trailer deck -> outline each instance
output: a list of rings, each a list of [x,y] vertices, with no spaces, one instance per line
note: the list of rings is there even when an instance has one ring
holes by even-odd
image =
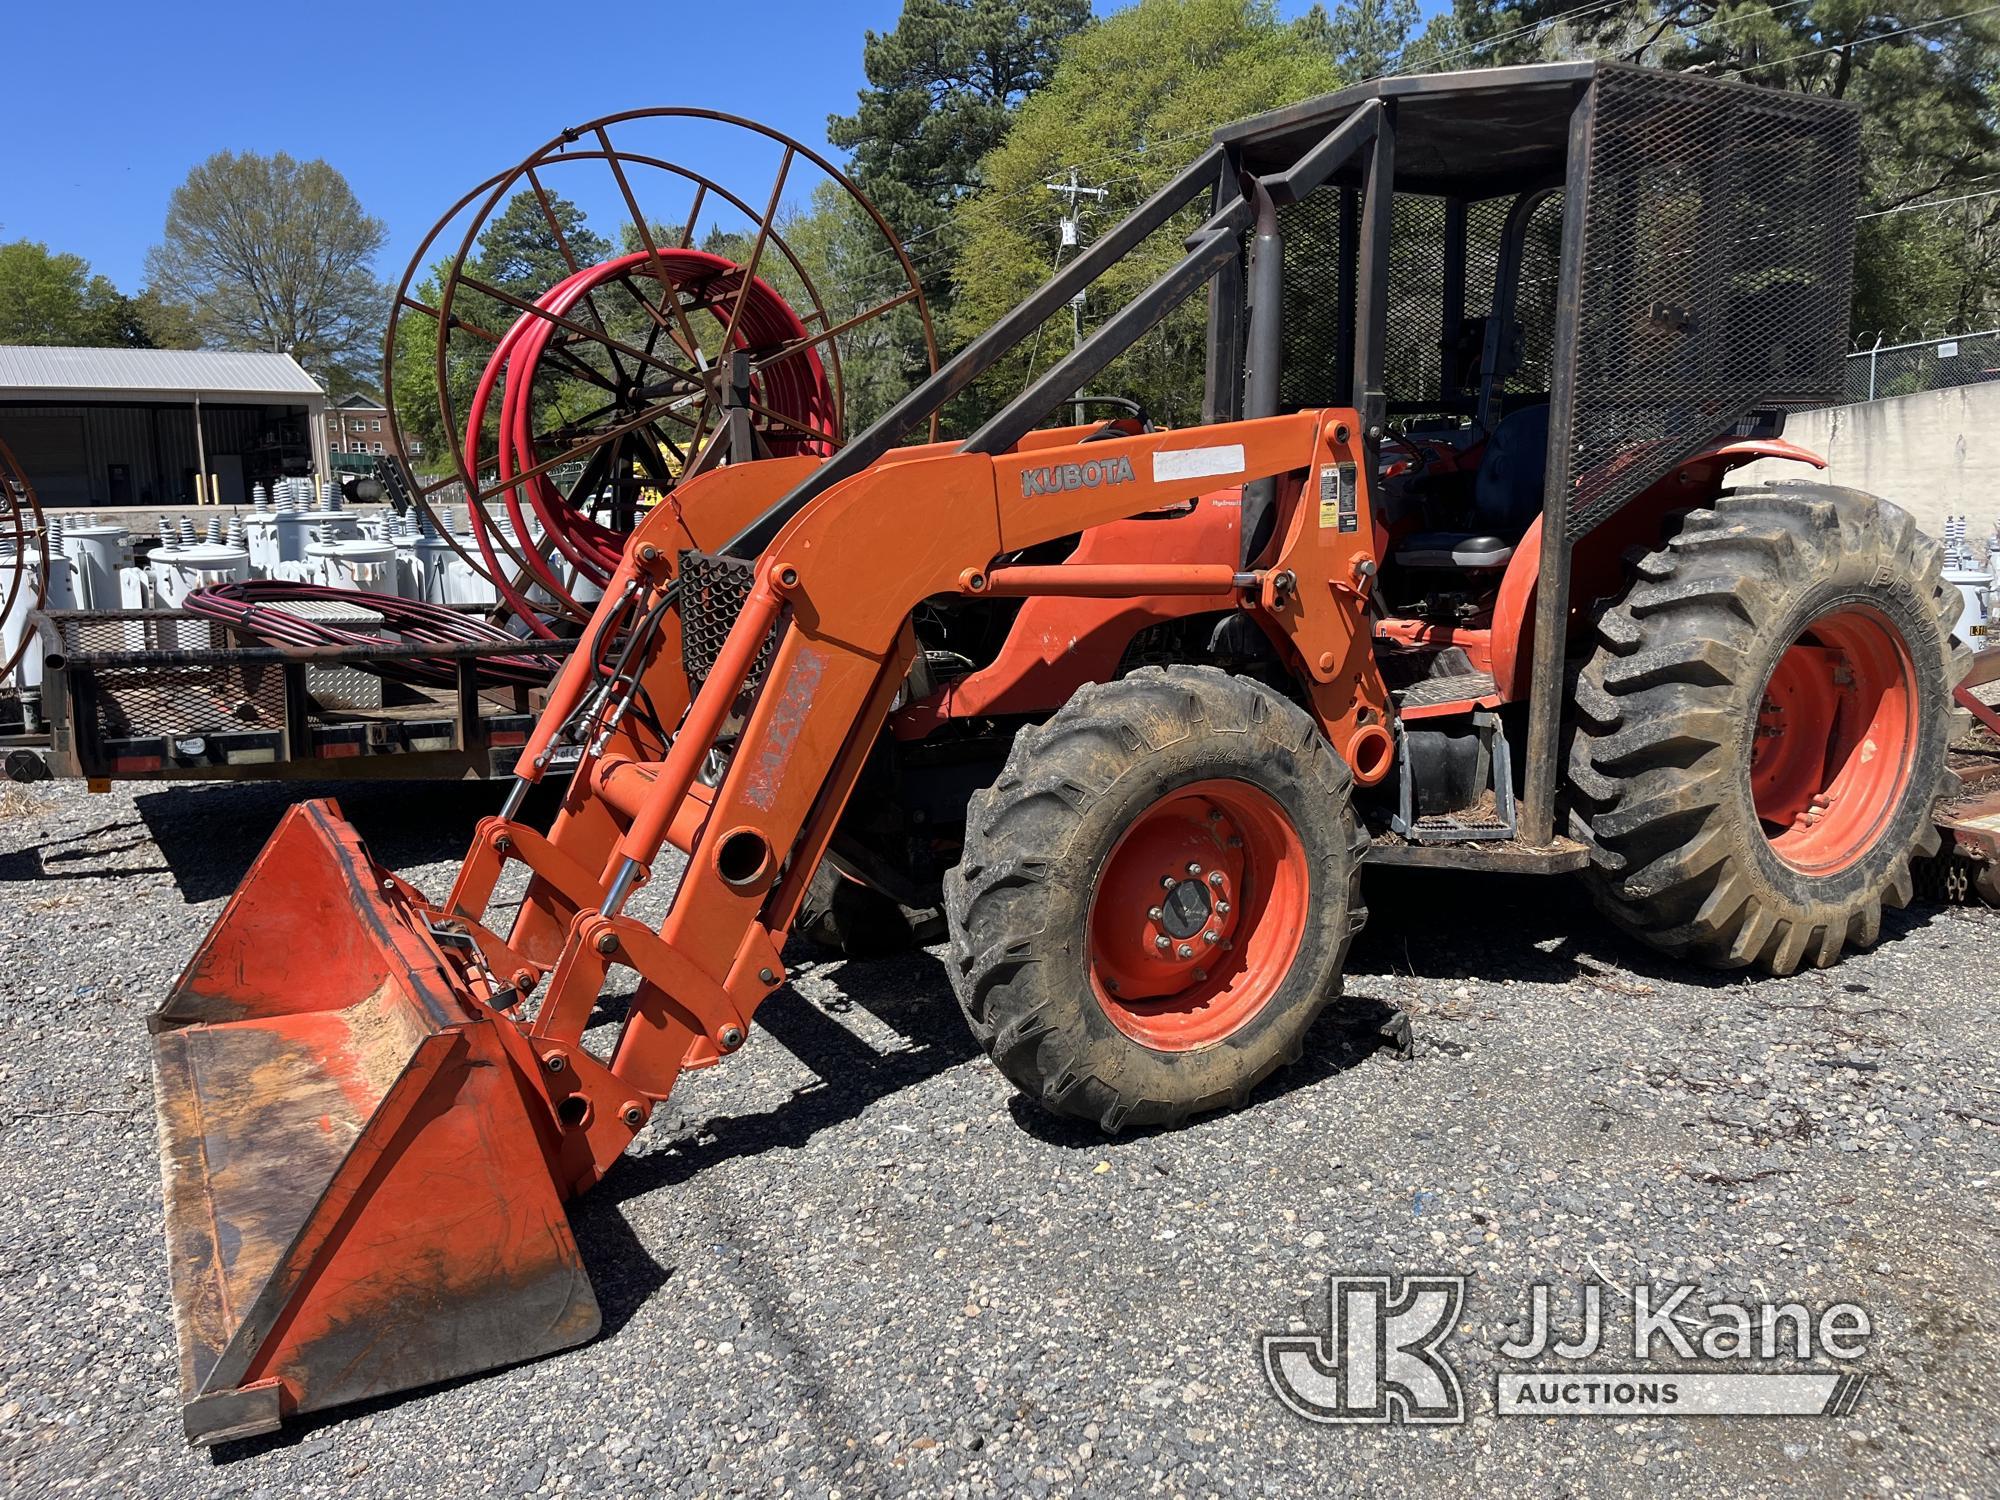
[[[520,643],[404,644],[386,641],[379,647],[281,648],[244,642],[219,621],[184,609],[113,612],[53,611],[37,616],[46,650],[39,731],[25,724],[0,740],[13,779],[155,780],[224,779],[465,779],[507,775],[539,712],[542,689],[481,684],[479,662],[522,652]],[[366,676],[369,668],[421,659],[449,659],[456,667],[456,685],[440,689]],[[324,685],[349,673],[380,684],[380,706],[342,707]],[[537,655],[565,656],[574,642],[535,642]]]

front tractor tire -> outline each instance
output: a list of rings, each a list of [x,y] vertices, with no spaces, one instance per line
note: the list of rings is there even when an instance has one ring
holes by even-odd
[[[1364,920],[1358,880],[1366,841],[1351,806],[1351,776],[1305,712],[1263,686],[1209,668],[1144,669],[1110,684],[1085,686],[1044,725],[1020,732],[1000,779],[970,802],[963,862],[944,881],[953,984],[974,1034],[1009,1080],[1054,1113],[1092,1120],[1106,1130],[1175,1124],[1200,1111],[1239,1106],[1257,1083],[1299,1055],[1309,1025],[1338,991],[1349,942]]]
[[[1578,678],[1570,769],[1573,832],[1592,848],[1588,879],[1600,907],[1620,925],[1659,949],[1721,968],[1755,966],[1781,976],[1877,941],[1883,906],[1903,907],[1912,895],[1911,859],[1936,848],[1932,806],[1947,784],[1946,749],[1962,655],[1949,640],[1958,600],[1940,578],[1942,552],[1899,507],[1856,491],[1812,483],[1740,489],[1690,517],[1666,546],[1639,559],[1628,594],[1600,617],[1597,644]]]

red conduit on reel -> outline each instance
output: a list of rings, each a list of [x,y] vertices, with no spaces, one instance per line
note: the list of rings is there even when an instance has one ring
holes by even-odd
[[[582,615],[590,614],[536,548],[525,545],[533,530],[522,507],[521,492],[552,545],[581,578],[603,588],[621,556],[626,536],[574,508],[546,472],[518,485],[507,482],[542,461],[537,451],[531,403],[536,371],[558,325],[532,313],[522,313],[491,354],[467,413],[466,464],[476,475],[484,466],[481,448],[486,415],[496,387],[502,388],[495,467],[508,518],[532,580],[562,605]],[[743,268],[723,257],[694,249],[663,249],[618,257],[575,272],[537,301],[538,308],[573,320],[572,309],[595,289],[627,275],[653,276],[652,261],[676,292],[695,292],[700,300],[688,310],[690,320],[704,311],[725,329],[743,283]],[[752,376],[753,400],[821,436],[810,436],[779,424],[767,424],[762,435],[773,455],[830,456],[837,443],[838,416],[832,388],[816,346],[769,365]],[[810,335],[803,322],[780,294],[761,278],[752,278],[732,339],[733,347],[764,354]],[[489,575],[501,597],[539,637],[555,637],[531,599],[517,589],[488,532],[492,521],[481,505],[468,505],[468,520]]]
[[[532,532],[528,511],[577,576],[603,589],[618,564],[627,537],[573,507],[546,473],[516,485],[508,481],[538,464],[532,405],[535,372],[559,326],[533,313],[523,313],[498,343],[481,377],[467,417],[467,466],[479,470],[485,416],[497,387],[501,392],[496,470],[505,509],[531,580],[562,605],[586,617],[590,613],[536,548],[524,544]],[[191,592],[184,607],[274,646],[375,646],[379,637],[301,618],[270,606],[287,602],[339,602],[359,605],[382,615],[401,643],[527,642],[480,618],[434,604],[371,592],[269,580],[226,584]],[[706,313],[725,329],[743,282],[743,268],[726,258],[698,250],[678,249],[622,256],[576,272],[538,299],[536,306],[566,318],[590,292],[625,275],[652,274],[647,262],[656,260],[677,294],[692,290],[700,299],[687,314]],[[761,433],[772,455],[828,456],[838,444],[838,415],[832,387],[816,346],[770,364],[752,376],[752,399],[818,436],[766,421]],[[795,311],[767,282],[753,278],[736,325],[733,347],[765,354],[811,335]],[[494,586],[527,629],[543,640],[557,637],[533,601],[517,588],[488,528],[494,523],[482,505],[467,505],[468,521]],[[482,684],[540,686],[552,678],[557,663],[530,650],[480,659],[475,670]],[[417,685],[450,686],[456,682],[456,664],[448,659],[419,658],[371,665],[376,675]]]
[[[361,606],[382,615],[400,644],[527,643],[483,619],[434,604],[366,591],[259,580],[206,587],[189,593],[183,607],[275,646],[335,646],[369,648],[384,644],[380,637],[302,618],[269,606],[291,602],[334,602]],[[544,686],[559,663],[530,651],[477,659],[476,674],[482,685]],[[368,665],[366,669],[382,677],[419,685],[450,686],[456,682],[457,664],[449,659],[419,658]]]

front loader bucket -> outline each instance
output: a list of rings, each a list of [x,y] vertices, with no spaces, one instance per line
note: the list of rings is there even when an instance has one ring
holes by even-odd
[[[600,1319],[546,1156],[545,1102],[525,1083],[503,1019],[463,991],[420,915],[401,899],[330,801],[292,807],[152,1022],[168,1240],[186,1430],[191,1441],[211,1442],[273,1430],[284,1415],[401,1390],[535,1357],[592,1338]]]

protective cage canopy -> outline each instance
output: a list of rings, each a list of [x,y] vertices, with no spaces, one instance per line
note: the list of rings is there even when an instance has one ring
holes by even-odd
[[[1215,136],[1250,171],[1270,171],[1298,158],[1342,119],[1377,100],[1393,112],[1394,190],[1389,254],[1373,289],[1360,285],[1358,218],[1365,159],[1353,158],[1319,192],[1281,210],[1286,269],[1282,406],[1351,405],[1355,324],[1385,318],[1384,393],[1389,414],[1471,410],[1465,379],[1479,364],[1454,342],[1488,313],[1508,205],[1535,194],[1515,287],[1522,355],[1504,390],[1550,398],[1549,498],[1566,512],[1573,541],[1706,442],[1762,410],[1826,404],[1841,398],[1859,169],[1859,110],[1845,101],[1620,65],[1578,62],[1374,81],[1228,126]]]

